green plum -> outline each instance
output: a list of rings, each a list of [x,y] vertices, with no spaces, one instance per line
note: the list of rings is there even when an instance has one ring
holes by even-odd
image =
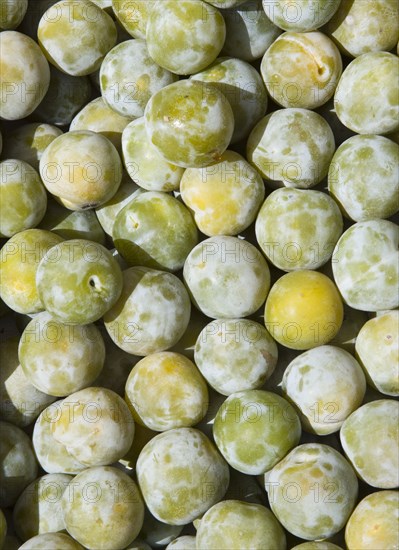
[[[24,161],[13,159],[9,159],[0,162],[0,208],[2,213],[0,225],[0,237],[11,237],[21,231],[37,226],[44,217],[47,205],[47,194],[38,173],[34,168]]]
[[[169,544],[166,548],[166,550],[195,550],[197,549],[196,542],[196,536],[184,535],[175,539],[171,542]]]
[[[36,275],[36,284],[40,298],[46,310],[57,320],[64,323],[81,324],[89,324],[101,318],[116,302],[121,294],[122,288],[122,272],[117,262],[109,251],[101,245],[92,241],[81,239],[74,239],[57,244],[49,250],[39,263]]]
[[[0,12],[0,30],[9,30],[17,28],[21,23],[26,13],[28,6],[28,0],[7,0],[2,2]]]
[[[19,547],[19,550],[41,550],[45,548],[61,548],[64,550],[84,550],[82,546],[75,540],[69,536],[63,533],[43,533],[45,534],[38,535],[28,540],[23,545]]]
[[[331,19],[339,7],[341,0],[303,0],[299,3],[291,0],[263,0],[263,6],[266,14],[275,25],[287,31],[300,32],[312,31],[321,27]]]
[[[159,520],[172,525],[184,525],[199,517],[223,497],[227,489],[229,481],[229,470],[227,465],[212,442],[199,430],[192,428],[177,428],[169,430],[154,437],[145,445],[140,454],[137,463],[137,476],[140,488],[147,506],[151,513]]]
[[[128,33],[135,38],[146,39],[146,30],[149,14],[157,0],[134,0],[134,3],[130,0],[112,0],[112,7],[117,19]]]
[[[174,274],[143,267],[134,267],[123,271],[123,286],[121,295],[117,302],[104,316],[105,327],[113,341],[123,350],[135,355],[142,356],[165,350],[176,344],[184,333],[189,323],[191,309],[189,296],[182,282]]]
[[[241,472],[252,475],[262,474],[269,470],[277,463],[293,448],[299,443],[301,432],[301,426],[299,418],[292,405],[285,399],[274,393],[261,390],[247,390],[231,394],[222,405],[217,413],[213,427],[213,433],[215,441],[220,451],[226,460],[232,467]]]
[[[183,526],[175,525],[169,525],[156,519],[149,511],[148,508],[145,508],[143,525],[139,535],[139,539],[148,544],[150,548],[156,549],[163,548],[177,537],[179,536],[183,529]]]
[[[342,548],[330,542],[326,541],[310,541],[312,542],[308,542],[297,545],[290,550],[342,550]]]

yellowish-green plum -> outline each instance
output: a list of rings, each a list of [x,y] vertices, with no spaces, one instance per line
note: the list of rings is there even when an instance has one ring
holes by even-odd
[[[58,198],[70,210],[83,210],[97,207],[109,200],[117,191],[122,179],[122,164],[118,153],[111,141],[101,134],[86,130],[68,132],[55,139],[46,149],[40,161],[40,175],[47,190]]]
[[[5,508],[14,505],[19,496],[26,487],[37,477],[38,465],[29,436],[20,428],[8,422],[0,421],[0,430],[1,434],[0,445],[0,507]]]
[[[399,518],[399,491],[379,491],[369,495],[362,499],[356,507],[349,519],[345,529],[345,540],[348,550],[358,550],[360,547],[363,550],[374,550],[377,548],[383,550],[390,550],[397,547],[398,543],[398,534],[397,525]]]
[[[235,121],[235,125],[231,143],[234,143],[247,137],[256,122],[258,122],[266,113],[268,101],[266,89],[262,79],[258,71],[250,64],[240,59],[229,57],[219,57],[208,67],[204,70],[191,76],[192,79],[208,83],[220,90],[225,96],[231,105],[234,115]]]
[[[3,153],[3,158],[23,160],[29,164],[38,171],[40,158],[46,148],[54,139],[62,134],[62,130],[53,125],[44,123],[29,123],[20,126],[12,130],[9,134],[4,144]]]
[[[320,191],[286,188],[282,188],[274,191],[268,196],[257,215],[255,229],[257,241],[269,261],[277,267],[285,271],[292,271],[302,269],[316,269],[327,262],[330,258],[343,229],[343,221],[338,205],[325,193]]]
[[[147,134],[153,144],[168,162],[185,168],[206,166],[219,159],[221,154],[227,149],[234,131],[234,114],[226,97],[217,89],[206,83],[187,79],[176,82],[165,87],[153,95],[147,104],[144,114]],[[177,4],[172,0],[173,5]]]
[[[196,542],[196,536],[184,535],[175,539],[171,542],[169,544],[166,548],[166,550],[195,550],[197,549]]]
[[[28,540],[23,545],[19,547],[19,550],[41,550],[44,548],[61,548],[64,550],[84,550],[82,546],[75,540],[66,534],[62,533],[43,533],[45,534],[38,535]]]
[[[217,236],[204,240],[192,249],[185,262],[183,270],[184,280],[194,304],[203,313],[209,317],[216,318],[246,317],[256,312],[264,303],[270,287],[270,272],[266,261],[258,249],[249,242],[232,236]]]
[[[266,14],[275,25],[287,31],[300,32],[312,31],[321,27],[330,20],[339,7],[341,0],[302,0],[298,3],[291,0],[263,0],[263,6]]]
[[[115,304],[104,316],[105,327],[113,341],[121,348],[131,354],[142,356],[165,350],[175,345],[184,333],[189,323],[191,310],[190,299],[186,290],[179,278],[170,273],[143,267],[134,267],[123,271],[123,286],[121,296]]]
[[[0,343],[0,362],[1,366],[0,373],[0,419],[4,420],[20,427],[24,427],[34,422],[41,412],[44,409],[55,400],[55,398],[40,391],[34,387],[26,377],[20,364],[19,365],[18,351],[19,337],[12,337],[7,339],[2,339]]]
[[[190,211],[176,198],[163,192],[149,191],[144,193],[138,194],[117,214],[113,227],[113,239],[116,248],[129,265],[136,265],[171,271],[176,271],[182,268],[188,255],[198,241],[198,231]]]
[[[126,31],[135,38],[146,39],[146,28],[150,12],[157,0],[134,0],[134,3],[130,0],[112,0],[112,7],[116,17]]]
[[[281,182],[285,187],[310,188],[321,182],[328,172],[329,166],[335,150],[335,144],[334,135],[329,125],[321,115],[307,109],[293,108],[288,108],[273,112],[262,119],[253,129],[248,139],[247,146],[247,159],[261,174],[269,182]]]
[[[324,30],[332,38],[343,53],[352,57],[357,57],[365,53],[377,51],[390,51],[396,46],[399,32],[399,6],[396,0],[354,0],[350,3],[343,1],[336,12],[330,20]]]
[[[209,509],[199,522],[196,538],[197,549],[210,550],[216,549],[226,550],[250,548],[252,550],[286,550],[286,538],[283,529],[271,511],[263,506],[236,500],[225,500],[216,504]]]
[[[60,474],[46,474],[33,481],[22,493],[15,504],[13,512],[13,521],[15,530],[21,540],[25,541],[35,536],[43,533],[65,531],[65,525],[62,514],[61,505],[61,499],[64,492],[69,484],[73,479],[72,475]]]
[[[185,525],[202,515],[214,504],[223,498],[229,483],[229,469],[227,464],[220,455],[212,442],[199,430],[192,428],[178,428],[167,431],[156,436],[147,443],[140,453],[137,463],[137,476],[140,488],[147,506],[152,514],[159,520],[172,525]]]
[[[367,321],[358,333],[355,344],[357,356],[363,367],[366,375],[370,384],[380,392],[386,395],[399,396],[399,374],[398,370],[399,360],[399,311],[392,311]]]
[[[28,6],[28,0],[6,0],[1,3],[0,20],[0,30],[9,30],[14,29],[18,27],[22,21],[26,13]]]
[[[216,8],[201,0],[181,0],[177,3],[173,0],[163,0],[162,3],[155,3],[149,14],[146,31],[146,38],[150,55],[158,65],[174,73],[181,75],[193,74],[202,70],[215,60],[222,48],[226,34],[225,24],[222,15]]]
[[[328,343],[339,332],[343,319],[343,304],[337,288],[330,278],[320,272],[309,270],[299,270],[284,275],[278,279],[272,287],[266,301],[264,319],[266,327],[276,341],[284,346],[292,349],[303,350],[313,348]]]
[[[233,151],[227,150],[221,155],[220,160],[205,168],[186,168],[180,183],[180,190],[183,201],[193,213],[195,221],[201,232],[208,236],[221,235],[236,235],[247,228],[254,220],[266,193],[261,175],[239,154]]]
[[[138,534],[143,523],[144,509],[143,499],[134,480],[125,473],[116,468],[107,466],[87,468],[73,479],[74,486],[73,497],[66,491],[63,496],[61,502],[66,529],[71,536],[90,550],[123,550]]]
[[[16,312],[26,314],[36,313],[44,309],[38,294],[36,283],[36,275],[38,266],[41,260],[52,247],[63,241],[61,237],[52,232],[41,229],[28,229],[17,233],[9,239],[0,251],[0,296],[11,309]]]
[[[72,0],[62,0],[48,8],[40,20],[37,31],[38,40],[46,56],[51,63],[62,71],[72,76],[82,76],[90,74],[100,67],[102,60],[108,52],[116,43],[117,35],[115,24],[111,17],[94,3],[87,0],[81,0],[77,3]]]
[[[85,105],[76,115],[71,122],[69,131],[88,130],[102,134],[111,141],[119,152],[121,148],[121,144],[122,132],[132,119],[117,113],[113,108],[109,107],[102,97],[98,97]]]
[[[18,353],[22,368],[29,381],[38,389],[46,394],[59,397],[68,395],[92,384],[103,368],[105,357],[105,346],[100,332],[94,324],[83,325],[68,325],[54,319],[48,312],[44,311],[35,316],[25,329],[20,340]]]
[[[100,244],[83,239],[73,239],[61,243],[51,248],[40,261],[36,275],[36,283],[40,299],[45,309],[57,320],[64,323],[81,324],[89,324],[101,318],[117,301],[122,291],[122,272],[118,263],[109,251]]]
[[[290,550],[342,550],[342,548],[330,542],[326,541],[309,541],[311,542],[306,542],[295,546]]]
[[[7,120],[20,120],[31,114],[42,101],[48,89],[50,81],[50,72],[49,65],[38,44],[28,36],[14,30],[7,30],[0,33],[0,70],[2,77],[2,91],[0,105],[0,118]],[[1,7],[4,8],[4,2]]]
[[[226,29],[226,37],[221,54],[238,58],[245,61],[251,62],[262,57],[268,48],[282,32],[281,28],[276,27],[266,15],[262,5],[262,0],[248,0],[229,9],[225,9],[221,12],[225,21]]]
[[[369,312],[396,308],[399,304],[399,268],[398,264],[399,256],[398,248],[399,234],[399,229],[396,224],[387,220],[379,220],[375,219],[354,224],[345,231],[338,241],[333,253],[332,268],[335,282],[343,298],[348,305],[356,309]]]
[[[356,135],[343,142],[335,153],[330,165],[328,177],[328,188],[330,193],[340,206],[345,216],[355,221],[362,221],[389,218],[399,210],[399,174],[397,168],[399,161],[399,145],[386,137],[374,135]]]
[[[206,413],[208,406],[208,393],[206,384],[195,364],[183,355],[173,352],[166,351],[148,355],[139,361],[134,367],[127,378],[125,390],[126,394],[126,401],[135,419],[152,430],[159,431],[165,431],[173,428],[190,427],[200,422]]]
[[[307,431],[321,435],[337,432],[347,417],[361,405],[366,391],[366,381],[361,367],[351,354],[340,348],[329,345],[316,347],[301,354],[291,361],[284,373],[282,381],[282,387],[283,395],[293,403],[300,417],[303,428]]]
[[[32,228],[38,225],[43,218],[47,207],[47,194],[37,171],[27,163],[23,161],[15,159],[11,159],[0,162],[0,207],[1,211],[0,232],[0,237],[11,237],[21,231]]]
[[[230,466],[243,473],[251,475],[260,475],[271,469],[293,448],[299,443],[301,432],[301,426],[299,418],[292,405],[285,399],[274,393],[261,390],[248,390],[231,394],[222,405],[217,413],[213,427],[213,435],[218,448]]]
[[[126,169],[131,177],[138,186],[150,191],[162,191],[167,192],[178,190],[182,176],[185,169],[171,163],[167,162],[152,143],[147,134],[146,130],[144,117],[140,117],[129,124],[124,130],[122,136],[122,144],[123,158]]]
[[[359,134],[386,134],[394,132],[399,128],[399,87],[397,76],[399,69],[399,60],[396,55],[386,52],[373,52],[363,54],[352,61],[345,69],[335,91],[334,100],[334,105],[337,116],[346,127]]]
[[[268,494],[270,506],[280,523],[292,534],[306,540],[317,540],[330,537],[342,529],[345,525],[355,505],[358,492],[358,482],[354,471],[349,463],[340,453],[330,446],[318,443],[298,445],[265,476],[265,486]]]
[[[271,375],[277,363],[278,351],[276,344],[264,326],[250,319],[218,319],[207,324],[200,333],[195,343],[194,356],[195,362],[207,382],[218,392],[224,395],[228,395],[240,391],[260,388]]]
[[[345,420],[340,432],[340,440],[345,453],[351,462],[359,477],[371,486],[382,489],[393,489],[399,487],[399,455],[397,450],[399,442],[399,403],[392,399],[381,399],[364,404],[356,410]]]
[[[63,400],[59,400],[45,408],[37,419],[34,426],[32,438],[32,442],[35,454],[40,465],[45,472],[53,474],[65,473],[68,474],[76,474],[88,467],[82,464],[69,453],[64,445],[56,440],[53,435],[52,430],[53,425],[61,416]]]
[[[176,81],[177,77],[167,70],[162,68],[153,60],[148,51],[146,41],[142,39],[126,40],[115,46],[106,56],[101,66],[100,73],[100,81],[102,97],[107,104],[118,113],[130,119],[143,116],[145,107],[152,95],[164,87]]]
[[[304,33],[292,32],[286,32],[279,36],[268,49],[262,59],[261,68],[261,73],[267,89],[272,98],[280,105],[284,107],[313,109],[324,104],[333,96],[342,72],[342,59],[339,51],[331,39],[323,33],[317,31]]]

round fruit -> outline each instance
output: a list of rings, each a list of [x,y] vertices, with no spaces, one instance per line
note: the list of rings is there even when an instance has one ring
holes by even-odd
[[[341,0],[303,0],[299,3],[288,0],[263,0],[263,6],[267,16],[271,19],[275,25],[287,31],[302,32],[311,31],[321,27],[330,20],[339,7]]]
[[[20,545],[19,550],[41,550],[44,548],[61,548],[64,550],[83,550],[83,548],[78,542],[67,535],[63,533],[46,533],[44,534],[38,535],[30,539],[21,546]]]

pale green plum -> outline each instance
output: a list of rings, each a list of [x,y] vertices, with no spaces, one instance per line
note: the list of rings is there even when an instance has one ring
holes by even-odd
[[[256,312],[264,303],[270,287],[270,272],[266,261],[259,250],[249,242],[236,237],[226,236],[217,236],[204,240],[192,249],[185,262],[183,272],[184,280],[196,307],[206,315],[213,318],[223,318],[246,317]]]
[[[50,83],[49,88],[43,100],[34,112],[34,116],[56,126],[65,126],[69,125],[76,114],[91,98],[91,84],[88,76],[73,76],[66,74],[50,65]]]
[[[45,216],[39,225],[41,229],[46,229],[66,240],[71,239],[84,239],[96,242],[104,246],[106,240],[105,233],[101,226],[96,214],[93,210],[70,210],[55,200],[49,199]]]
[[[292,405],[285,399],[274,393],[261,390],[247,390],[231,394],[222,405],[217,413],[213,427],[213,435],[217,446],[228,463],[237,470],[245,474],[254,475],[262,474],[269,470],[277,463],[293,448],[299,443],[301,432],[301,425],[300,420]]]
[[[40,465],[45,472],[53,474],[65,473],[68,474],[76,474],[88,467],[82,464],[73,457],[67,450],[65,446],[57,441],[54,437],[52,431],[53,424],[60,418],[63,400],[59,400],[46,408],[39,416],[36,421],[33,431],[32,442],[37,459]]]
[[[229,481],[229,468],[213,444],[201,431],[191,428],[177,428],[161,433],[149,441],[140,453],[137,463],[137,475],[140,488],[147,506],[152,514],[158,519],[166,523],[174,525],[184,525],[199,517],[223,497],[227,489]]]
[[[282,381],[282,390],[284,395],[295,406],[305,430],[320,435],[330,434],[338,431],[347,417],[361,405],[366,391],[366,379],[360,366],[353,356],[344,350],[330,345],[324,345],[309,350],[296,357],[288,366],[284,373]]]
[[[226,27],[226,38],[222,50],[222,54],[238,58],[247,62],[251,62],[262,57],[269,47],[282,32],[282,30],[275,26],[266,15],[261,0],[249,0],[222,12]]]
[[[19,337],[12,337],[8,339],[3,338],[0,342],[0,362],[1,366],[0,373],[0,418],[20,427],[24,427],[34,422],[41,412],[44,409],[56,399],[36,389],[27,379],[19,362],[18,355],[18,349]]]
[[[20,126],[12,130],[9,134],[4,144],[3,153],[3,158],[16,159],[25,161],[38,171],[39,169],[39,162],[42,155],[47,146],[57,137],[64,133],[58,128],[50,124],[42,123],[28,123]]]
[[[220,160],[204,168],[186,168],[180,183],[180,190],[182,199],[188,208],[193,212],[195,221],[201,232],[208,236],[221,235],[236,235],[250,226],[254,220],[265,196],[265,188],[261,175],[239,154],[228,149],[221,155]]]
[[[359,477],[372,487],[383,489],[393,489],[399,487],[399,456],[398,452],[399,436],[399,403],[393,399],[380,399],[363,405],[355,411],[345,420],[340,432],[340,438],[343,450],[355,469]]]
[[[145,109],[146,130],[149,138],[153,144],[167,161],[182,167],[201,167],[206,166],[219,159],[221,154],[227,149],[234,131],[234,115],[230,105],[223,93],[206,83],[190,80],[181,80],[163,88],[152,96]]]
[[[29,436],[20,428],[8,422],[0,421],[0,431],[1,435],[0,444],[0,505],[2,508],[13,506],[21,493],[37,476],[38,469],[38,465]]]
[[[290,271],[301,269],[316,269],[323,265],[330,259],[334,248],[343,230],[343,221],[339,208],[333,199],[322,191],[287,188],[282,188],[274,191],[267,197],[260,210],[256,219],[255,229],[257,241],[269,261],[281,270]]]
[[[330,542],[326,541],[309,541],[311,542],[306,542],[295,546],[290,550],[342,550],[342,548]]]
[[[68,325],[54,319],[48,312],[44,311],[35,316],[25,329],[21,337],[18,350],[20,362],[25,375],[31,384],[44,393],[59,397],[68,395],[92,384],[102,370],[105,359],[105,346],[99,329],[93,324],[83,325]]]
[[[344,215],[355,221],[362,221],[389,218],[399,210],[399,174],[397,168],[399,161],[399,145],[387,138],[376,135],[356,135],[343,142],[333,156],[329,170],[328,179],[328,188],[330,193],[340,206]]]
[[[68,533],[89,550],[122,550],[134,540],[142,527],[144,512],[144,506],[142,497],[134,480],[123,472],[113,467],[105,466],[86,469],[74,478],[73,493],[65,492],[61,501],[64,519]]]
[[[113,227],[118,213],[132,200],[143,192],[129,176],[126,171],[123,171],[122,180],[117,192],[113,196],[113,197],[100,206],[95,209],[95,212],[101,226],[105,233],[110,237],[112,237]]]
[[[197,549],[196,542],[196,537],[194,536],[188,535],[184,535],[175,539],[171,542],[169,544],[166,548],[166,550],[195,550]]]
[[[84,76],[90,74],[100,67],[103,59],[108,52],[116,43],[117,33],[114,21],[106,12],[88,0],[80,0],[77,4],[72,0],[62,0],[48,8],[42,17],[38,25],[37,36],[44,53],[51,63],[62,71],[72,76]]]
[[[265,485],[268,495],[271,508],[285,529],[294,535],[306,540],[317,540],[330,537],[342,529],[345,525],[355,505],[358,492],[358,482],[354,471],[346,459],[337,451],[328,445],[317,443],[301,444],[294,449],[265,476]]]
[[[171,271],[176,271],[182,268],[188,255],[198,241],[198,235],[197,228],[190,212],[179,200],[172,196],[162,192],[150,191],[136,195],[117,215],[113,228],[113,238],[116,249],[131,266],[137,265]]]
[[[222,15],[216,8],[201,0],[181,0],[177,2],[173,0],[163,0],[162,3],[155,3],[149,14],[146,31],[146,38],[150,55],[158,65],[174,73],[181,75],[193,74],[202,70],[215,60],[223,45],[226,34],[225,24]]]
[[[310,188],[321,182],[328,172],[329,166],[335,150],[334,135],[329,125],[321,115],[306,109],[288,108],[273,112],[262,119],[253,129],[248,139],[247,146],[247,159],[258,170],[268,183],[278,181],[287,187],[304,188]]]
[[[399,286],[398,251],[399,229],[395,223],[385,220],[369,220],[371,221],[358,222],[345,231],[339,240],[333,252],[332,266],[335,282],[346,303],[356,309],[364,311],[376,311],[386,309],[392,309],[399,306]]]
[[[109,106],[118,113],[130,119],[143,116],[145,107],[152,95],[164,87],[176,81],[177,77],[169,71],[159,66],[150,56],[144,39],[126,40],[114,47],[106,56],[101,66],[100,73],[100,81],[102,97]]]
[[[38,535],[30,539],[20,546],[18,550],[42,550],[45,548],[61,548],[64,550],[84,550],[82,546],[75,540],[66,534],[62,533],[43,533],[45,534]]]
[[[0,508],[0,548],[3,548],[3,545],[6,537],[7,529],[7,524],[6,519],[2,510]],[[195,546],[194,549],[195,550]]]
[[[286,32],[279,36],[266,52],[262,59],[261,68],[261,73],[267,89],[272,98],[281,106],[313,109],[324,104],[333,96],[342,72],[342,59],[339,51],[331,39],[320,31],[302,33],[294,32]]]
[[[138,539],[136,539],[125,549],[128,550],[152,550],[150,546],[144,542]]]
[[[152,515],[147,508],[145,508],[143,526],[139,534],[139,539],[148,544],[150,548],[157,549],[162,548],[180,535],[183,529],[183,526],[175,525],[169,525],[163,522],[161,522]]]
[[[89,324],[101,318],[117,301],[122,291],[122,271],[112,254],[103,246],[95,242],[82,239],[73,239],[59,244],[50,249],[42,259],[38,267],[36,277],[36,283],[39,295],[45,309],[57,320],[64,323],[81,324]]]
[[[356,57],[365,53],[377,51],[390,51],[396,46],[399,32],[399,6],[396,0],[353,0],[350,3],[343,1],[334,15],[330,20],[324,30],[335,42],[343,54]]]
[[[165,351],[148,355],[142,359],[134,366],[127,379],[125,389],[125,399],[136,421],[141,423],[153,430],[162,432],[173,428],[190,427],[200,422],[206,413],[208,405],[208,393],[206,383],[195,364],[183,355],[173,352]]]
[[[286,537],[283,529],[271,511],[263,506],[236,500],[225,500],[216,504],[209,509],[200,521],[196,537],[197,548],[204,550],[212,550],[216,548],[220,550],[242,550],[246,549],[257,550],[286,550]]]
[[[398,546],[398,534],[397,525],[399,518],[399,491],[379,491],[368,495],[362,499],[356,507],[348,521],[345,530],[345,540],[348,550],[356,550],[361,547],[364,550],[374,550],[377,548],[383,550],[390,550]]]
[[[125,455],[133,442],[135,423],[127,405],[121,397],[111,390],[98,387],[89,387],[67,396],[60,405],[60,413],[51,426],[54,439],[64,445],[69,453],[77,460],[88,467],[107,465],[117,461]]]
[[[73,477],[65,474],[46,474],[32,482],[22,493],[15,504],[13,512],[13,522],[16,533],[23,542],[35,536],[44,533],[61,531],[65,530],[65,524],[62,516],[61,503],[61,499],[63,494]]]
[[[398,370],[399,360],[399,311],[392,311],[367,321],[358,333],[355,344],[357,357],[364,369],[369,383],[380,392],[386,395],[399,396],[399,374]]]
[[[8,240],[0,251],[0,296],[9,307],[17,313],[28,314],[36,313],[44,309],[38,294],[36,283],[36,275],[38,266],[41,260],[52,247],[60,243],[63,239],[54,233],[41,229],[28,229],[17,233]]]
[[[107,104],[102,97],[98,97],[85,105],[76,115],[71,122],[70,127],[70,131],[83,130],[88,130],[100,133],[109,139],[119,152],[121,149],[121,144],[122,132],[132,119],[118,113],[110,107]]]
[[[124,130],[122,136],[122,147],[124,164],[131,178],[141,187],[150,191],[162,191],[167,192],[178,190],[184,170],[185,169],[171,163],[167,162],[152,143],[147,134],[145,126],[145,121],[144,117],[140,117],[129,124]]]
[[[146,28],[150,12],[157,0],[134,0],[134,3],[130,0],[112,0],[112,8],[118,20],[128,33],[135,38],[146,39]]]
[[[121,295],[117,302],[104,316],[105,327],[113,341],[123,350],[135,355],[142,356],[168,349],[177,343],[185,331],[189,322],[191,309],[189,296],[182,282],[174,274],[143,267],[134,267],[123,271],[123,286]]]
[[[50,81],[50,72],[49,65],[38,44],[28,36],[16,31],[3,31],[0,35],[0,70],[2,77],[2,91],[0,105],[0,117],[6,120],[20,120],[31,114],[42,101],[48,89]]]
[[[268,101],[266,89],[261,76],[257,70],[247,62],[240,59],[229,57],[219,57],[208,67],[204,70],[193,75],[191,79],[200,81],[211,84],[219,90],[225,95],[231,106],[234,114],[235,125],[231,143],[234,143],[247,137],[253,127],[266,113]]]
[[[3,0],[0,7],[0,30],[9,30],[17,28],[21,23],[26,13],[28,6],[28,0]]]
[[[321,27],[331,19],[339,7],[341,0],[302,0],[298,3],[291,0],[263,0],[263,6],[266,14],[276,26],[287,31],[300,32],[312,31]]]
[[[399,127],[399,87],[397,79],[399,68],[399,60],[396,55],[386,52],[374,52],[363,54],[352,61],[345,69],[336,89],[334,97],[334,105],[337,116],[344,125],[358,134],[387,134],[396,131]]]
[[[21,231],[37,226],[43,218],[47,207],[47,194],[37,171],[27,163],[23,161],[15,159],[10,159],[0,162],[0,208],[2,213],[0,225],[0,237],[11,237]]]
[[[40,175],[47,190],[58,198],[70,210],[83,210],[97,207],[109,200],[117,191],[122,179],[122,164],[118,152],[110,140],[101,134],[86,130],[67,132],[54,140],[46,149],[40,161]]]
[[[278,351],[276,344],[264,326],[252,320],[246,319],[218,319],[207,324],[201,332],[196,341],[194,355],[195,362],[205,379],[215,390],[224,395],[228,395],[240,391],[260,388],[271,375],[277,363]]]

